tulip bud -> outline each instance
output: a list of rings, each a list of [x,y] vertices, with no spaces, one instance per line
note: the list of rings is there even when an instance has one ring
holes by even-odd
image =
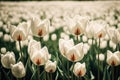
[[[25,76],[26,74],[25,68],[22,62],[18,62],[17,64],[11,65],[11,70],[13,75],[17,78],[21,78]]]
[[[98,55],[99,55],[99,59],[100,61],[104,61],[105,59],[105,55],[101,53],[96,55],[96,59],[98,59]]]
[[[56,71],[56,61],[53,62],[49,60],[45,65],[45,71],[47,72],[51,72],[52,73]]]
[[[79,62],[78,62],[74,65],[73,72],[77,77],[81,77],[85,75],[86,74],[86,70],[85,63],[82,63],[82,64]]]
[[[4,53],[2,54],[6,53],[6,48],[4,47],[1,48],[1,53]]]
[[[4,67],[9,69],[11,66],[9,65],[14,64],[15,64],[16,60],[15,62],[15,56],[13,52],[8,52],[4,55],[1,54],[1,62],[3,66]]]

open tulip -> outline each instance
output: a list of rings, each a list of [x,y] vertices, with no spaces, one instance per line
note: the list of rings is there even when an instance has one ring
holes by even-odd
[[[45,71],[48,72],[52,73],[56,71],[56,61],[53,62],[51,61],[49,59],[45,65]]]
[[[36,65],[41,66],[39,65],[44,65],[51,57],[51,56],[48,51],[47,47],[43,47],[42,49],[33,51],[33,55],[31,57],[32,62]]]
[[[28,38],[29,28],[29,23],[27,22],[21,22],[23,23],[18,23],[20,24],[16,27],[17,26],[10,26],[10,33],[13,40],[17,41],[21,41],[26,40],[27,36]]]
[[[1,54],[1,62],[3,66],[4,67],[10,69],[12,67],[9,65],[14,64],[15,64],[16,60],[15,61],[15,56],[13,52],[7,52],[5,55]]]
[[[59,49],[61,54],[65,57],[66,57],[66,53],[69,48],[73,46],[74,46],[74,44],[73,39],[67,40],[63,39],[59,39]]]
[[[112,66],[116,66],[120,65],[120,52],[118,51],[117,51],[113,53],[112,52],[108,50],[107,53],[107,63]]]
[[[41,19],[39,19],[35,17],[31,19],[31,30],[34,36],[41,37],[45,36],[49,31],[49,29],[50,23],[48,19],[46,19],[42,21],[39,20]]]
[[[82,63],[82,64],[79,62],[78,62],[74,65],[73,72],[77,77],[81,77],[85,75],[86,73],[86,68],[85,63]]]
[[[82,60],[82,59],[84,56],[83,47],[83,43],[80,43],[68,49],[66,54],[66,58],[71,61],[74,62],[76,62]]]
[[[93,21],[89,22],[87,26],[85,31],[86,31],[85,35],[86,34],[88,38],[101,38],[105,36],[106,35],[106,31],[105,30],[106,24],[105,23],[101,23],[98,21]]]
[[[19,62],[13,65],[11,65],[11,70],[13,75],[17,78],[21,78],[25,76],[26,74],[25,68],[22,62]]]
[[[67,19],[67,24],[69,31],[74,35],[78,35],[76,36],[83,34],[86,26],[87,26],[88,20],[88,18],[86,17],[81,16],[77,15],[72,19],[71,18],[67,18],[68,20]]]

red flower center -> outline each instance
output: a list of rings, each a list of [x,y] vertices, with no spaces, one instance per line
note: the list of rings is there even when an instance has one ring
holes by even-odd
[[[111,64],[113,66],[117,65],[116,64],[115,61],[112,61]]]
[[[75,61],[75,57],[74,53],[71,57],[71,60],[74,61]]]
[[[20,41],[22,40],[22,36],[20,34],[17,36],[17,40]]]
[[[80,76],[82,76],[82,71],[80,70],[77,75]]]
[[[42,36],[43,32],[40,28],[38,31],[38,35],[41,36]]]
[[[75,31],[75,35],[77,35],[81,34],[81,32],[79,28],[78,27]]]
[[[99,38],[103,38],[101,37],[103,36],[101,32],[98,36]]]
[[[40,65],[41,64],[41,60],[40,59],[36,59],[36,61],[35,61],[37,65]]]

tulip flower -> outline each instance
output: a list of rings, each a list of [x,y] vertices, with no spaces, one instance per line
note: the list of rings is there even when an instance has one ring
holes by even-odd
[[[120,38],[120,33],[118,29],[109,29],[108,32],[108,34],[110,38],[115,44],[119,44],[120,43],[120,39],[119,36]]]
[[[12,68],[11,67],[10,65],[13,64],[15,64],[16,60],[15,61],[15,56],[13,52],[7,52],[5,55],[1,54],[1,62],[3,66],[4,67],[8,69]]]
[[[17,78],[21,78],[25,76],[26,74],[25,68],[22,62],[21,61],[13,65],[11,65],[11,70],[13,75]]]
[[[81,16],[77,15],[72,19],[70,18],[67,19],[67,24],[69,31],[74,35],[78,35],[76,36],[83,34],[86,26],[87,26],[88,20],[88,18],[86,17]]]
[[[105,36],[106,35],[106,31],[105,30],[106,24],[105,23],[101,23],[98,21],[93,21],[89,22],[87,26],[85,31],[86,31],[85,35],[86,34],[88,38],[101,38]]]
[[[29,31],[29,23],[25,22],[21,22],[23,23],[18,23],[20,24],[16,27],[17,26],[10,26],[10,33],[13,40],[18,41],[22,41],[27,39]]]
[[[118,51],[117,51],[113,53],[112,52],[108,50],[107,53],[107,63],[112,66],[116,66],[120,65],[120,52]]]
[[[83,47],[83,43],[80,43],[68,49],[66,54],[66,58],[71,61],[74,62],[76,62],[82,60],[82,59],[84,56]]]
[[[74,65],[73,72],[77,77],[83,77],[86,73],[86,67],[85,63],[82,63],[82,64],[79,62],[78,62]]]
[[[60,52],[62,55],[62,56],[66,57],[66,53],[69,48],[73,46],[74,46],[74,44],[73,39],[68,40],[60,39],[59,40],[59,48]]]
[[[48,72],[52,73],[56,71],[56,61],[53,62],[51,61],[49,59],[45,65],[45,71]]]
[[[35,17],[31,19],[31,30],[34,36],[41,37],[45,36],[48,32],[49,30],[50,23],[49,20],[46,19],[46,20],[41,21],[37,18]]]
[[[48,51],[47,47],[43,47],[42,49],[33,51],[33,55],[31,57],[32,62],[36,65],[41,66],[39,65],[44,65],[51,57],[51,56]]]

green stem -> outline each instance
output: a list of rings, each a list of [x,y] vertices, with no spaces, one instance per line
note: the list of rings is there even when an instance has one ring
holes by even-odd
[[[112,66],[112,80],[114,80],[114,66]]]
[[[21,55],[20,59],[23,63],[24,62],[22,50],[21,43],[21,41],[19,41],[20,53],[20,57]]]
[[[74,75],[73,71],[75,62],[73,62],[72,74],[72,80],[74,80]]]
[[[67,70],[68,74],[68,80],[70,79],[69,70],[69,60],[67,63],[67,68],[68,72]]]
[[[38,65],[37,67],[37,77],[38,79],[36,80],[40,80],[40,75],[39,77],[40,73],[40,70]]]
[[[99,56],[100,51],[99,49],[98,55],[98,80],[99,80],[100,76],[99,78],[100,75],[100,71],[99,66],[100,65]],[[99,47],[100,49],[100,37],[99,39]]]
[[[79,80],[82,80],[82,77],[79,77]]]
[[[47,77],[49,80],[49,74],[47,72]]]
[[[52,73],[50,73],[50,79],[52,80]]]

